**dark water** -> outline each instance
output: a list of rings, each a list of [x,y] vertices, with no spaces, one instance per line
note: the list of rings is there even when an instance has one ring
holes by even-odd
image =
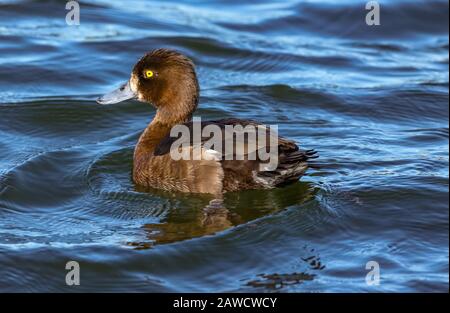
[[[449,132],[448,85],[449,78],[448,1],[381,1],[381,27],[365,25],[365,1],[308,2],[290,1],[155,1],[81,1],[81,26],[65,25],[65,1],[0,1],[0,291],[301,291],[337,292],[372,291],[448,291],[449,256],[448,173]],[[92,100],[127,79],[132,65],[145,51],[160,47],[174,47],[191,57],[196,64],[202,89],[201,106],[196,115],[211,119],[227,117],[251,118],[279,126],[281,134],[321,153],[317,169],[311,169],[301,182],[272,191],[249,191],[226,195],[227,216],[214,216],[207,224],[202,219],[202,208],[209,202],[209,197],[139,191],[130,180],[133,146],[154,112],[151,106],[131,101],[108,107],[99,106]],[[81,286],[65,286],[65,264],[72,259],[81,265]],[[369,287],[365,281],[367,261],[380,263],[381,285]]]

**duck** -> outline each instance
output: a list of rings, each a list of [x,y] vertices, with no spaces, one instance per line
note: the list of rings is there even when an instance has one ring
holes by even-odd
[[[151,104],[156,110],[156,114],[140,136],[134,150],[132,176],[134,183],[141,187],[161,189],[166,191],[199,194],[210,194],[220,197],[227,192],[255,189],[272,189],[298,181],[305,173],[308,168],[308,161],[317,157],[316,151],[300,149],[295,142],[270,131],[270,127],[252,120],[232,118],[200,122],[193,120],[193,115],[199,104],[200,89],[193,61],[182,53],[171,49],[161,48],[149,52],[139,59],[132,69],[130,78],[117,89],[98,98],[97,104],[108,105],[132,99]],[[276,154],[276,163],[267,168],[267,160],[255,155],[256,150],[239,150],[224,152],[214,146],[206,146],[211,136],[204,135],[204,130],[214,127],[227,133],[227,129],[238,126],[256,131],[263,129],[264,144],[275,138],[274,150]],[[179,136],[173,136],[172,130],[180,126],[192,131],[196,126],[202,131],[200,139],[194,142],[193,134],[181,140]],[[173,151],[189,151],[190,158],[173,158]],[[244,137],[242,142],[246,148],[250,147],[251,136]],[[225,135],[215,141],[227,145]],[[178,147],[173,145],[178,141]]]

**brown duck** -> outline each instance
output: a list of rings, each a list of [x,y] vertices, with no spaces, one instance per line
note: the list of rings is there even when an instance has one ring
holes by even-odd
[[[249,157],[251,151],[247,149],[251,139],[244,137],[244,152],[233,151],[231,159],[224,157],[226,153],[204,146],[210,136],[201,136],[198,149],[193,149],[196,143],[191,136],[182,140],[184,149],[190,150],[190,159],[175,160],[170,153],[175,141],[180,141],[180,136],[170,136],[171,129],[176,125],[184,125],[191,130],[195,127],[191,117],[197,107],[199,98],[199,86],[193,62],[185,56],[175,51],[166,49],[157,49],[146,54],[134,65],[129,81],[116,90],[97,99],[99,104],[110,104],[132,99],[150,103],[156,108],[156,115],[140,137],[134,152],[133,179],[135,183],[142,186],[172,191],[213,194],[218,196],[228,191],[263,188],[268,189],[296,181],[303,175],[308,166],[308,159],[316,157],[313,150],[302,150],[292,141],[279,137],[276,148],[278,156],[275,168],[268,170],[262,166],[267,160]],[[235,125],[262,127],[262,125],[253,121],[237,119],[224,119],[199,123],[201,129],[213,125],[222,129],[226,134],[226,127]],[[265,138],[263,142],[267,144],[272,133],[265,127]],[[221,141],[225,144],[226,139],[224,134]],[[202,156],[193,157],[196,152]]]

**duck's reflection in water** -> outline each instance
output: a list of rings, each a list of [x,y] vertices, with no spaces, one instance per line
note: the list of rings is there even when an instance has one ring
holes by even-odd
[[[171,243],[214,234],[267,215],[273,214],[291,206],[301,204],[311,199],[315,193],[313,185],[307,182],[298,182],[285,187],[271,190],[255,190],[230,193],[225,195],[224,201],[211,201],[211,197],[203,195],[171,194],[158,190],[152,190],[136,187],[136,190],[150,192],[168,199],[170,208],[166,217],[159,223],[145,224],[143,227],[147,233],[148,242],[132,242],[128,244],[138,249],[150,248],[155,245]]]

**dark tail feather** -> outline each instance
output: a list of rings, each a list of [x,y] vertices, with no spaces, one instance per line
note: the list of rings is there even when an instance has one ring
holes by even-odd
[[[308,166],[311,168],[315,169],[319,169],[320,167],[320,166],[316,161],[315,163],[315,159],[319,158],[319,156],[316,150],[312,149],[308,150],[306,150],[304,151],[305,155],[307,158]]]
[[[319,157],[319,155],[318,155],[316,150],[312,149],[308,150],[303,151],[305,155],[306,155],[308,159],[314,159]]]

